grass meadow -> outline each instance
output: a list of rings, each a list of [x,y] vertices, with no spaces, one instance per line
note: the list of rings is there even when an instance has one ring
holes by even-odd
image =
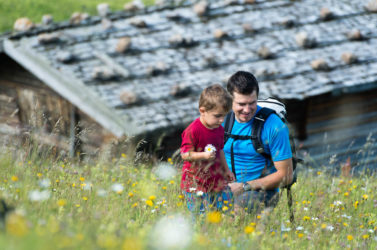
[[[0,197],[15,209],[7,215],[0,236],[0,245],[4,249],[173,249],[341,249],[377,249],[377,200],[375,196],[377,189],[377,178],[370,173],[354,177],[330,176],[325,170],[321,171],[301,166],[298,181],[293,187],[295,223],[290,223],[285,190],[276,209],[256,214],[234,214],[231,202],[221,211],[210,211],[205,214],[193,216],[187,211],[185,201],[180,191],[180,166],[174,164],[170,158],[168,162],[144,163],[136,163],[132,154],[124,154],[109,161],[102,160],[91,163],[51,159],[47,156],[21,150],[11,151],[2,150],[0,157]]]
[[[79,0],[81,1],[73,0],[50,1],[48,0],[0,0],[0,32],[3,32],[12,30],[13,25],[17,18],[23,17],[27,17],[34,23],[41,23],[42,16],[45,14],[52,14],[56,22],[68,20],[74,12],[86,12],[92,15],[97,15],[96,6],[101,3],[108,3],[112,11],[122,10],[124,4],[132,0]],[[154,0],[144,0],[143,3],[147,5],[154,3]]]

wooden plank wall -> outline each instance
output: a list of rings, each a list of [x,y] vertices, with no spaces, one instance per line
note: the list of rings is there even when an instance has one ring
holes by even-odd
[[[33,75],[4,54],[0,54],[0,143],[11,136],[15,138],[20,138],[23,133],[32,131],[37,134],[41,142],[47,144],[53,144],[65,150],[69,150],[70,124],[71,112],[75,112],[76,131],[79,135],[81,142],[77,147],[77,151],[86,151],[86,153],[92,155],[98,153],[106,143],[110,144],[114,142],[115,138],[112,134],[78,109],[73,107],[68,101],[64,99]]]

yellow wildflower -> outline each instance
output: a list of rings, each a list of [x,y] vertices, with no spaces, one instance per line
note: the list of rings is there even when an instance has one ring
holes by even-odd
[[[302,233],[298,233],[298,237],[301,238],[305,235]]]
[[[151,207],[153,206],[153,201],[151,200],[147,200],[145,201],[146,205],[147,205]]]
[[[74,205],[78,208],[82,205],[79,204]]]
[[[368,195],[366,194],[365,194],[361,197],[365,200],[369,199],[368,198]]]
[[[352,239],[353,241],[353,236],[351,235],[347,235],[347,240],[351,241]]]
[[[56,183],[59,183],[61,181],[58,179],[56,179]]]
[[[44,175],[41,173],[37,173],[38,178],[39,177],[42,177]]]
[[[354,204],[353,204],[355,209],[357,209],[359,202],[360,201],[355,201]]]
[[[321,223],[321,228],[324,229],[328,226],[327,225],[323,223],[322,225]]]
[[[255,222],[251,222],[250,225],[250,226],[255,227],[256,225],[256,223]]]
[[[16,182],[20,179],[16,176],[12,176],[11,179],[13,182]]]
[[[131,192],[129,192],[128,197],[130,197],[130,198],[134,196],[135,195]]]
[[[165,190],[168,188],[165,186],[163,186],[162,189]]]
[[[221,220],[221,213],[217,211],[213,211],[215,212],[209,212],[207,215],[207,221],[211,223],[219,223]]]
[[[343,225],[346,227],[348,227],[348,224],[344,222]]]
[[[275,231],[271,231],[270,235],[273,236],[275,235]]]
[[[126,158],[127,157],[126,154],[122,153],[121,156],[122,158]]]
[[[244,229],[244,231],[246,234],[250,234],[254,232],[255,230],[255,228],[250,226],[246,226]]]
[[[172,158],[169,157],[168,160],[169,163],[172,164],[173,164]]]
[[[84,177],[80,177],[80,181],[82,182],[86,180],[85,179]]]
[[[350,195],[348,194],[350,193],[346,192],[345,191],[344,196],[348,197]]]
[[[304,216],[303,219],[305,221],[309,221],[310,219],[310,217],[308,216]]]
[[[223,212],[224,210],[224,212],[228,210],[229,208],[226,206],[225,205],[222,209]]]
[[[134,203],[132,206],[132,208],[139,206],[138,205],[138,203]]]
[[[14,235],[20,237],[24,236],[28,231],[27,222],[24,217],[20,215],[15,213],[12,213],[7,216],[6,224],[5,225],[6,231],[12,235]]]
[[[156,199],[156,196],[153,195],[149,197],[149,201],[150,200],[152,201]]]
[[[179,195],[178,198],[180,199],[184,199],[184,196],[183,195]],[[224,203],[226,204],[225,201]]]
[[[169,184],[170,183],[171,184],[175,184],[175,181],[174,180],[170,180]]]
[[[89,200],[88,199],[88,197],[84,196],[83,199],[85,201]]]
[[[369,237],[369,235],[367,234],[365,234],[363,235],[362,236],[363,239],[368,239]]]
[[[319,171],[317,171],[317,175],[321,175],[322,173]]]
[[[66,201],[65,199],[60,199],[57,201],[57,205],[61,207],[65,206],[67,202]]]
[[[261,215],[257,215],[257,218],[258,220],[261,219]]]
[[[76,186],[75,183],[72,183],[72,187],[74,188]]]

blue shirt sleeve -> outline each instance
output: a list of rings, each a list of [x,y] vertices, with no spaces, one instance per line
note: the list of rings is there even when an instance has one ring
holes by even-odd
[[[267,120],[264,127],[262,134],[262,139],[265,146],[265,150],[270,153],[273,161],[280,161],[292,158],[292,153],[289,138],[289,130],[287,126],[277,115],[273,114]]]

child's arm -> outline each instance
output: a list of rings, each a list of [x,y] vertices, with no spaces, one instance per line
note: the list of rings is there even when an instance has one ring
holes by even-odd
[[[184,161],[189,161],[191,162],[201,160],[214,160],[215,158],[215,152],[198,152],[188,151],[190,152],[182,153],[181,152],[181,156]]]
[[[231,172],[227,164],[224,152],[223,150],[220,150],[220,163],[224,171],[225,175],[230,182],[235,181],[235,177],[233,173],[234,172]]]

